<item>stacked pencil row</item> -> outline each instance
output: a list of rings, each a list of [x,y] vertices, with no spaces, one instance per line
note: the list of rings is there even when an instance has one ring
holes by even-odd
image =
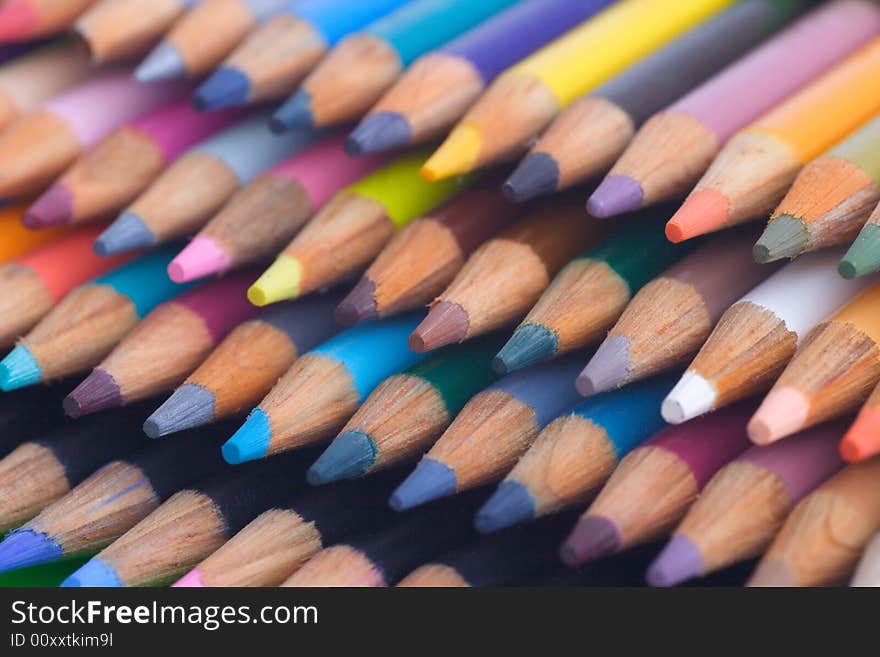
[[[777,0],[464,2],[460,0],[149,3],[15,0],[0,6],[0,38],[30,38],[76,26],[91,55],[72,42],[55,42],[18,55],[0,69],[0,197],[37,200],[0,218],[9,251],[0,270],[0,342],[14,347],[0,363],[0,386],[6,392],[87,373],[78,386],[46,397],[79,421],[45,433],[23,431],[0,464],[7,505],[0,526],[15,528],[0,545],[0,567],[6,569],[99,552],[67,580],[70,585],[145,585],[182,578],[180,585],[510,584],[555,577],[556,548],[571,567],[672,536],[647,573],[651,584],[672,585],[766,553],[751,580],[754,584],[809,585],[846,582],[866,551],[860,582],[876,582],[878,551],[867,546],[880,525],[879,393],[880,287],[874,276],[877,175],[880,51],[880,6],[867,0]],[[107,63],[140,55],[165,36],[137,71]],[[582,184],[605,174],[584,209]],[[515,171],[477,171],[523,157]],[[277,110],[244,107],[290,96]],[[772,214],[764,233],[743,224]],[[360,120],[348,136],[336,126]],[[407,477],[398,469],[422,457]],[[220,66],[196,87],[189,81]]]

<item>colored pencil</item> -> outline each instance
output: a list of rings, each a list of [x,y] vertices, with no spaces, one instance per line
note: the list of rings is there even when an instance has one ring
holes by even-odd
[[[285,587],[382,587],[393,586],[414,568],[437,556],[472,540],[473,534],[469,521],[477,500],[477,493],[473,492],[462,499],[455,499],[419,512],[396,517],[389,523],[327,548],[318,553],[281,585]]]
[[[243,41],[258,24],[281,11],[290,0],[204,0],[188,10],[171,28],[163,38],[141,62],[135,72],[136,79],[143,83],[179,78],[197,78],[213,69]]]
[[[505,193],[513,200],[521,202],[537,196],[560,191],[605,172],[623,152],[639,127],[652,115],[676,100],[762,41],[808,4],[799,0],[747,0],[736,4],[702,24],[696,26],[653,54],[619,74],[591,93],[575,101],[557,117],[505,184]]]
[[[545,425],[579,400],[572,382],[578,366],[578,355],[573,355],[506,376],[471,398],[444,433],[390,498],[390,505],[399,512],[442,497],[453,495],[478,486],[495,482],[502,477],[531,446]]]
[[[750,254],[755,232],[750,230],[717,238],[707,243],[677,263],[639,290],[577,380],[578,390],[585,396],[612,389],[680,364],[697,352],[722,314],[732,302],[773,272],[771,268],[755,264]]]
[[[853,278],[866,275],[880,270],[880,204],[873,211],[839,264],[838,269],[840,275],[846,278]]]
[[[748,429],[754,443],[763,444],[774,442],[805,428],[854,410],[867,399],[870,392],[880,380],[880,283],[875,283],[863,291],[833,315],[812,330],[782,373],[750,422]]]
[[[734,136],[724,147],[667,226],[667,236],[675,242],[765,216],[777,205],[803,166],[880,112],[880,91],[872,83],[880,72],[880,36]]]
[[[137,84],[126,71],[110,70],[93,78],[77,87],[51,99],[0,133],[0,197],[6,198],[23,196],[41,191],[82,153],[114,129],[172,100],[185,90],[180,83],[163,83],[146,86]]]
[[[803,497],[842,467],[835,446],[845,426],[840,421],[813,428],[794,438],[766,447],[752,447],[718,471],[711,479],[674,532],[669,542],[648,570],[647,579],[652,586],[671,586],[759,555],[766,549],[794,506]]]
[[[191,569],[217,549],[256,516],[281,502],[293,492],[299,484],[308,453],[284,455],[244,467],[229,470],[178,490],[148,515],[99,553],[62,583],[62,587],[111,587],[152,586],[172,582]],[[163,447],[168,450],[186,441],[168,441]]]
[[[292,91],[331,48],[348,35],[357,32],[371,23],[407,4],[407,0],[382,0],[352,3],[347,0],[304,0],[288,3],[285,8],[252,33],[195,92],[194,101],[201,110],[213,110],[232,105],[238,105],[282,98]]]
[[[16,119],[36,109],[45,102],[67,90],[88,80],[94,73],[87,54],[78,45],[71,41],[64,41],[44,46],[3,65],[0,69],[0,129],[9,125]]]
[[[312,296],[295,303],[280,304],[235,327],[204,361],[144,423],[144,431],[150,438],[157,438],[239,414],[252,407],[264,397],[298,357],[334,335],[338,329],[333,320],[333,308],[340,296],[332,294]]]
[[[358,155],[427,142],[440,136],[461,117],[498,74],[610,4],[609,0],[529,0],[519,3],[480,24],[441,47],[422,56],[414,62],[371,110],[346,141],[346,151]]]
[[[57,229],[41,231],[35,231],[28,229],[23,225],[21,220],[25,210],[24,206],[14,205],[0,208],[0,263],[9,262],[34,250],[45,244],[66,234],[67,229]]]
[[[875,458],[856,464],[849,465],[798,503],[762,559],[747,585],[766,587],[838,586],[848,582],[856,567],[863,550],[880,527],[880,459]]]
[[[656,540],[667,535],[680,521],[716,472],[751,446],[744,427],[756,405],[751,402],[745,402],[680,426],[666,428],[625,456],[591,505],[584,513],[561,548],[561,555],[568,565],[574,566]]]
[[[137,426],[145,408],[138,404],[140,418],[127,413],[126,438],[134,444],[124,451],[116,451],[81,474],[80,483],[41,510],[33,519],[9,533],[0,546],[0,568],[15,568],[60,560],[72,556],[93,554],[110,544],[154,511],[171,495],[193,482],[226,471],[228,467],[218,453],[220,441],[216,431],[204,430],[193,432],[183,440],[145,444]],[[80,451],[89,452],[89,446],[80,445]],[[128,436],[136,436],[137,442],[132,441]]]
[[[0,460],[0,530],[11,529],[31,519],[55,501],[65,495],[104,463],[123,456],[139,448],[144,442],[137,430],[138,413],[142,415],[146,408],[134,407],[101,418],[80,423],[66,423],[45,431],[38,431]],[[18,556],[26,556],[27,550],[8,549],[0,542],[0,570],[9,570],[27,565]]]
[[[875,154],[880,148],[880,118],[875,118],[851,136],[804,167],[772,215],[766,228],[754,248],[755,261],[768,262],[784,258],[794,258],[806,252],[852,242],[880,199],[880,158]]]
[[[89,8],[96,0],[7,0],[0,8],[0,43],[25,41],[40,37],[57,34],[66,30],[73,24],[77,17]]]
[[[450,284],[474,250],[520,216],[521,210],[506,202],[498,188],[499,178],[491,177],[473,189],[466,191],[429,213],[413,221],[392,238],[337,309],[336,318],[341,324],[348,325],[423,307],[428,304]]]
[[[59,302],[75,287],[89,280],[121,265],[132,257],[128,254],[111,258],[100,258],[94,255],[91,244],[102,227],[94,227],[76,231],[48,243],[0,267],[0,346],[9,347],[22,335],[31,329]]]
[[[358,478],[417,457],[441,436],[471,397],[491,384],[496,378],[489,365],[498,341],[496,336],[489,337],[445,350],[399,374],[390,376],[374,390],[318,459],[307,472],[308,481],[313,485],[321,485],[342,479]]]
[[[211,218],[235,192],[263,171],[309,145],[318,135],[312,131],[305,130],[278,137],[271,134],[265,124],[267,114],[259,113],[246,118],[187,151],[160,175],[120,216],[95,243],[98,252],[105,255],[162,243],[195,231]]]
[[[187,99],[182,99],[158,109],[113,131],[78,159],[28,210],[28,225],[41,228],[63,224],[88,222],[104,218],[121,210],[147,188],[167,166],[191,146],[224,128],[235,119],[236,114],[229,112],[206,115],[195,111]]]
[[[473,253],[446,289],[432,303],[428,314],[409,339],[411,348],[421,353],[447,345],[464,341],[522,319],[528,311],[538,300],[558,271],[579,252],[596,244],[606,231],[606,226],[589,217],[585,218],[579,205],[574,198],[566,198],[543,206],[528,214],[510,227],[486,242]]]
[[[253,317],[258,310],[247,301],[246,290],[253,275],[253,271],[244,271],[204,284],[158,306],[148,314],[64,400],[65,412],[74,418],[125,405],[171,390],[185,380],[232,329]]]
[[[532,520],[582,503],[590,498],[607,479],[619,462],[629,451],[665,426],[659,412],[660,403],[673,379],[667,374],[644,381],[624,390],[612,392],[583,402],[545,427],[475,516],[475,527],[484,534]]]
[[[519,527],[488,537],[484,537],[466,546],[441,556],[421,566],[404,577],[396,586],[402,587],[437,588],[494,587],[520,585],[532,578],[556,572],[559,568],[555,558],[556,546],[575,517],[570,513],[564,513],[540,520],[526,527]]]
[[[357,159],[348,157],[342,149],[342,135],[331,136],[296,154],[256,178],[233,194],[227,203],[207,224],[169,266],[169,274],[173,281],[182,282],[235,268],[278,253],[294,236],[304,223],[310,218],[340,189],[367,175],[387,162],[387,158],[379,156]]]
[[[337,44],[305,79],[299,90],[282,105],[273,116],[273,129],[280,131],[303,125],[322,126],[344,123],[361,117],[395,82],[406,67],[423,54],[444,44],[513,5],[518,0],[483,0],[477,3],[466,0],[413,0],[379,19]]]
[[[501,74],[455,127],[445,142],[426,164],[422,174],[431,179],[444,178],[518,156],[527,148],[530,140],[543,130],[564,107],[684,32],[731,4],[728,0],[698,0],[680,3],[658,3],[653,0],[622,0],[567,33]]]
[[[799,342],[818,324],[866,287],[868,282],[848,282],[837,276],[833,268],[842,250],[835,250],[807,255],[786,266],[765,280],[726,310],[689,367],[664,402],[662,412],[669,423],[680,423],[731,403],[765,391],[771,386],[795,352]]]
[[[846,461],[853,462],[861,461],[872,457],[880,452],[880,431],[878,431],[878,405],[880,405],[880,384],[872,392],[865,404],[861,409],[854,423],[849,429],[841,442],[840,447],[841,454]]]
[[[587,208],[598,216],[612,216],[667,199],[676,199],[686,194],[700,178],[724,144],[737,132],[830,69],[877,34],[880,29],[880,8],[871,2],[843,0],[829,3],[817,8],[649,119],[640,129],[600,186],[590,197]],[[763,82],[756,88],[756,80]]]
[[[95,63],[103,63],[121,60],[144,54],[152,47],[183,12],[198,2],[198,0],[99,0],[76,19],[74,30],[88,47]]]
[[[267,587],[280,585],[322,549],[346,538],[391,521],[394,513],[383,504],[391,488],[389,476],[371,479],[369,484],[354,482],[302,493],[259,515],[219,548],[175,583],[173,587]]]
[[[423,182],[418,173],[428,151],[417,150],[398,157],[388,164],[335,194],[284,250],[248,291],[252,303],[261,306],[287,299],[296,298],[314,290],[332,285],[359,273],[370,263],[397,231],[417,217],[432,210],[469,184],[468,178],[433,183]]]
[[[172,247],[152,252],[125,264],[90,282],[75,288],[34,327],[0,363],[0,389],[6,391],[58,379],[88,370],[99,363],[139,320],[155,307],[185,291],[188,286],[174,285],[163,273],[174,252]]]
[[[640,220],[625,226],[566,264],[546,289],[496,357],[493,365],[500,373],[508,373],[563,354],[597,341],[618,319],[634,294],[652,278],[693,250],[668,243],[662,229],[668,214],[660,210],[649,212]]]
[[[60,404],[68,385],[64,382],[48,386],[42,386],[4,393],[0,398],[0,458],[4,457],[26,440],[56,429],[70,422],[63,413]]]
[[[406,337],[419,320],[415,315],[407,315],[349,329],[331,338],[299,358],[256,408],[252,410],[245,422],[223,447],[224,456],[229,463],[238,464],[327,439],[335,435],[382,380],[419,362],[423,357],[410,351],[406,343]]]
[[[877,532],[869,542],[865,550],[854,575],[851,586],[856,587],[880,587],[880,532]]]

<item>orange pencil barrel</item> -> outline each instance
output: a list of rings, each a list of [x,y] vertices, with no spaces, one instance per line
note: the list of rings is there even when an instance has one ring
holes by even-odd
[[[795,97],[795,102],[782,104],[754,123],[750,129],[767,133],[783,141],[796,151],[802,163],[806,163],[814,159],[875,115],[878,110],[878,90],[876,85],[865,84],[865,80],[880,75],[880,37],[852,56],[846,63],[817,83],[807,87]]]
[[[21,222],[21,218],[25,210],[25,206],[11,206],[0,209],[0,263],[4,263],[15,259],[66,233],[70,230],[65,228],[36,231],[25,228]]]

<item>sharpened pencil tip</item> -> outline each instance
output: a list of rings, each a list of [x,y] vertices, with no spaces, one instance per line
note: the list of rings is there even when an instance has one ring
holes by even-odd
[[[225,272],[231,265],[231,261],[213,238],[197,236],[169,263],[167,271],[170,279],[177,283],[184,283],[215,274]]]
[[[505,197],[512,202],[521,203],[539,196],[550,194],[558,191],[560,176],[558,164],[553,157],[545,153],[536,152],[528,155],[519,165],[503,186]]]
[[[838,268],[840,275],[848,279],[859,277],[880,270],[880,226],[876,223],[870,222],[865,224],[861,231],[846,253]]]
[[[193,94],[193,104],[199,111],[212,111],[245,104],[249,98],[251,90],[250,81],[247,76],[237,69],[229,67],[221,67],[214,72],[205,82],[201,84]]]
[[[345,326],[351,326],[364,321],[377,318],[378,310],[375,298],[376,284],[364,275],[358,282],[352,290],[339,304],[335,310],[334,317],[338,324]]]
[[[148,226],[137,214],[130,212],[124,212],[94,241],[94,252],[98,255],[104,257],[120,253],[153,246],[157,243],[156,237]]]
[[[282,105],[273,115],[270,120],[270,129],[275,133],[283,133],[301,127],[309,127],[313,125],[313,118],[310,93],[301,88]]]
[[[177,389],[162,405],[147,418],[143,425],[143,429],[146,435],[151,438],[157,438],[207,424],[214,419],[215,405],[215,398],[214,394],[198,384],[184,384]]]
[[[135,71],[134,76],[137,81],[143,83],[148,83],[187,77],[186,64],[177,48],[169,41],[162,41],[144,58]]]
[[[22,218],[22,223],[30,229],[37,230],[63,225],[71,221],[73,213],[73,200],[71,192],[65,184],[56,183],[38,198],[27,210]]]
[[[556,355],[558,347],[558,335],[543,325],[526,323],[519,326],[508,341],[494,358],[492,364],[493,368],[498,374],[505,375],[517,370],[525,368],[550,359]]]
[[[575,382],[577,391],[584,397],[588,397],[603,392],[618,388],[627,383],[631,370],[631,365],[629,356],[630,340],[621,336],[611,336],[602,343]]]
[[[485,534],[491,533],[518,524],[529,521],[535,517],[537,505],[533,496],[526,486],[519,482],[511,480],[501,481],[495,492],[477,512],[474,521],[474,525],[478,532]]]
[[[841,277],[850,281],[860,275],[853,261],[845,258],[838,263],[838,272]]]
[[[810,409],[809,400],[799,391],[790,387],[784,387],[771,390],[747,425],[747,431],[750,438],[756,445],[767,445],[800,431],[805,425]]]
[[[392,112],[381,112],[365,117],[346,139],[344,145],[346,153],[353,156],[358,156],[390,150],[405,146],[409,143],[411,136],[410,126],[403,115]]]
[[[671,424],[679,424],[711,411],[714,407],[717,396],[715,388],[703,376],[688,369],[677,383],[664,400],[661,407],[661,414],[664,420]]]
[[[671,587],[699,576],[703,570],[703,562],[702,557],[694,543],[682,534],[674,535],[648,569],[646,580],[652,587]]]
[[[688,197],[666,225],[666,236],[672,243],[678,243],[708,233],[722,229],[727,224],[729,209],[729,200],[719,192],[712,189],[703,189],[694,192]]]
[[[607,176],[600,184],[588,199],[586,207],[587,211],[591,216],[599,218],[608,218],[629,212],[637,210],[643,205],[643,191],[639,182],[629,176],[613,174]]]
[[[322,485],[341,480],[358,478],[366,474],[375,462],[376,454],[376,445],[368,435],[358,431],[345,431],[336,437],[310,468],[307,473],[307,481],[314,486]]]
[[[416,468],[392,494],[388,504],[396,511],[404,511],[437,499],[455,494],[457,485],[455,472],[444,464],[429,458],[423,458]]]
[[[448,345],[462,342],[466,338],[469,325],[469,319],[467,313],[457,304],[443,301],[435,305],[409,338],[409,347],[417,353],[424,353]]]
[[[97,367],[63,400],[63,407],[67,415],[72,418],[77,418],[103,410],[122,406],[124,402],[121,390],[112,375]]]
[[[97,556],[87,562],[81,567],[61,583],[60,587],[84,587],[107,588],[119,588],[124,586],[114,569]]]
[[[866,406],[860,412],[854,423],[849,429],[839,445],[841,456],[848,462],[856,462],[864,460],[880,453],[880,410]]]
[[[265,457],[268,453],[271,441],[271,429],[268,417],[262,409],[256,407],[248,416],[244,423],[222,447],[222,454],[225,462],[235,465]]]
[[[6,392],[34,385],[42,380],[41,368],[39,364],[25,345],[21,344],[13,348],[0,363],[0,389]]]
[[[560,557],[565,564],[570,567],[576,567],[586,563],[617,552],[622,544],[622,540],[619,528],[611,519],[597,515],[587,515],[580,518],[571,533],[560,548]]]
[[[476,168],[479,156],[482,150],[482,135],[478,129],[467,124],[460,124],[452,130],[444,142],[429,158],[421,169],[421,174],[424,179],[430,182],[434,182],[469,172]]]
[[[288,299],[297,298],[300,294],[300,284],[302,276],[302,267],[296,259],[281,254],[248,290],[248,298],[252,304],[260,307]]]
[[[747,583],[746,587],[762,587],[785,588],[796,586],[797,579],[790,566],[782,560],[773,558],[769,558],[761,561]]]
[[[753,249],[753,259],[760,264],[764,264],[785,258],[793,258],[799,255],[808,247],[809,235],[806,224],[802,219],[789,215],[780,215],[769,222]]]
[[[44,534],[28,529],[17,529],[10,532],[0,543],[0,573],[60,560],[64,554],[60,545]]]

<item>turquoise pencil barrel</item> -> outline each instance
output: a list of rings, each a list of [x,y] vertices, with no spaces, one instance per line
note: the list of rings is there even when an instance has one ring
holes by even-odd
[[[401,66],[405,67],[422,54],[440,46],[485,20],[516,3],[517,0],[417,0],[371,24],[363,31],[381,39],[393,48],[400,60]]]
[[[353,2],[349,0],[307,0],[291,3],[289,11],[292,15],[306,21],[320,36],[328,48],[332,48],[343,38],[352,33],[381,19],[389,13],[394,12],[408,4],[411,0],[371,0],[367,2]]]
[[[182,284],[173,283],[167,274],[167,266],[180,250],[178,243],[152,251],[94,280],[91,284],[108,286],[131,301],[139,318],[143,317],[159,304],[177,296],[194,286],[198,281]]]
[[[299,90],[277,110],[272,119],[272,129],[281,132],[305,125],[323,127],[342,124],[360,117],[389,89],[407,66],[423,54],[441,46],[514,4],[516,0],[415,0],[405,6],[372,23],[339,43],[306,78]]]
[[[660,413],[662,401],[680,377],[680,372],[658,376],[599,396],[583,403],[572,409],[571,414],[576,415],[588,420],[603,430],[616,455],[618,461],[632,450],[666,425]]]
[[[137,322],[158,305],[189,289],[193,284],[180,285],[173,283],[165,270],[179,248],[177,244],[148,253],[74,289],[34,327],[0,363],[0,389],[8,391],[36,384],[42,381],[56,380],[93,368],[132,329]]]
[[[339,334],[312,350],[311,354],[322,355],[332,359],[343,365],[352,379],[361,403],[384,378],[409,367],[424,359],[426,355],[418,354],[410,350],[407,343],[409,336],[421,321],[422,315],[414,313],[397,318],[356,326]]]
[[[402,316],[356,326],[337,335],[299,358],[264,399],[248,416],[245,422],[223,446],[223,456],[229,463],[236,464],[265,457],[272,454],[298,448],[332,438],[370,394],[383,380],[420,362],[426,356],[410,351],[407,338],[421,320],[422,313]]]
[[[489,533],[570,507],[587,499],[605,480],[624,456],[664,427],[661,411],[662,401],[676,381],[677,374],[664,374],[583,402],[549,424],[475,516],[475,527],[482,533]]]

